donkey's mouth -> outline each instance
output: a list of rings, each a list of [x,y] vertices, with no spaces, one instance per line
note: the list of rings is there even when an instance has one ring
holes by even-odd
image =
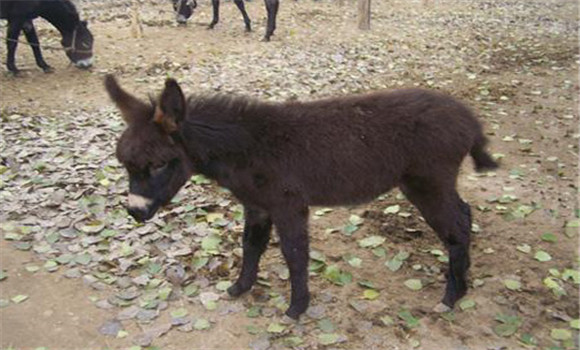
[[[159,207],[160,206],[154,203],[152,205],[145,207],[128,207],[127,210],[128,212],[137,222],[142,223],[150,219],[154,216],[157,211]]]

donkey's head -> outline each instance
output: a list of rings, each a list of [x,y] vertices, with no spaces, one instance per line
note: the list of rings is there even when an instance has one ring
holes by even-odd
[[[113,76],[108,75],[105,80],[105,86],[111,98],[120,110],[128,126],[117,143],[116,156],[128,171],[129,177],[128,211],[137,221],[142,222],[152,217],[160,207],[168,203],[171,199],[186,182],[191,175],[189,162],[179,138],[178,128],[186,113],[186,104],[183,92],[175,80],[167,79],[164,89],[156,103],[151,104],[145,103],[123,90],[118,84]]]
[[[66,54],[72,63],[73,62],[78,68],[88,68],[92,66],[93,56],[93,37],[88,28],[86,21],[79,21],[72,32],[64,33],[63,38],[61,43],[65,49]]]
[[[194,10],[197,6],[196,0],[172,0],[173,5],[176,16],[176,21],[180,24],[185,24],[192,15]]]

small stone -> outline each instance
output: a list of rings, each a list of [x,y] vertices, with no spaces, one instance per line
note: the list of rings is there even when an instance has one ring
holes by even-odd
[[[308,317],[318,320],[323,318],[325,315],[326,311],[326,307],[323,305],[319,304],[319,305],[312,306],[307,309],[306,313]]]
[[[100,333],[107,336],[116,337],[118,333],[122,328],[122,324],[117,320],[107,320],[99,329],[99,333]]]
[[[438,303],[433,309],[434,312],[437,313],[441,313],[450,312],[452,309],[448,306],[442,303]]]
[[[140,310],[141,309],[137,306],[133,305],[124,309],[118,313],[117,318],[119,320],[127,320],[132,319],[136,317]]]
[[[95,304],[96,307],[101,309],[105,309],[105,310],[114,308],[114,305],[110,304],[107,299],[104,299],[97,301]]]
[[[263,336],[261,337],[256,339],[252,341],[251,341],[249,345],[252,350],[267,350],[270,346],[270,342],[268,337],[267,336]]]
[[[70,269],[65,272],[64,275],[67,278],[80,278],[82,275],[79,269],[73,268],[74,269]]]

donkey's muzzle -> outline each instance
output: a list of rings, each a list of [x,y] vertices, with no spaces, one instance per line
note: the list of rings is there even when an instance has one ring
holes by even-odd
[[[127,208],[128,213],[137,221],[137,222],[142,223],[146,221],[151,218],[154,214],[154,211],[148,209],[132,208],[131,207]]]

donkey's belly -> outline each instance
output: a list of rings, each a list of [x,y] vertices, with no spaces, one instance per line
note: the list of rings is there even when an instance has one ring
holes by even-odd
[[[361,178],[359,179],[351,179],[351,181],[333,181],[317,186],[310,187],[310,191],[305,192],[303,197],[307,198],[308,205],[319,206],[334,206],[360,204],[371,201],[396,186],[396,182],[390,181],[385,181],[385,179],[375,179],[375,181],[365,181]]]

